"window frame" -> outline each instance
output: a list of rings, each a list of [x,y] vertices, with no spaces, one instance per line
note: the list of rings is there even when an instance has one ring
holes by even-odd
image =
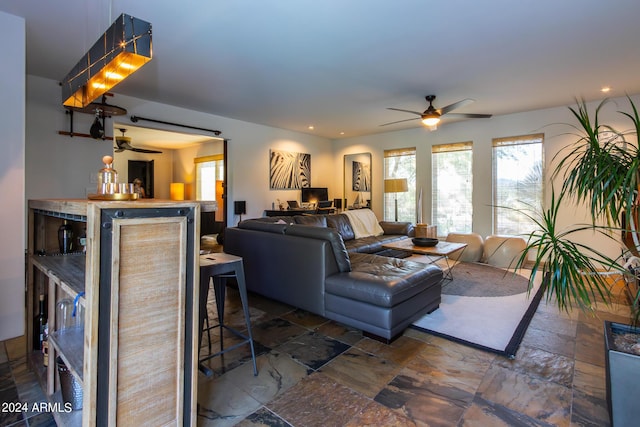
[[[533,226],[528,231],[524,231],[520,226],[516,233],[510,232],[500,226],[500,213],[508,210],[513,213],[520,211],[521,217],[526,217],[525,213],[535,218],[543,207],[545,196],[545,179],[544,133],[530,134],[496,138],[492,138],[492,205],[493,209],[492,216],[492,228],[493,234],[500,235],[527,235],[536,230],[536,225],[533,220],[528,219],[524,222]],[[533,145],[540,145],[540,157],[538,165],[540,170],[538,179],[540,187],[537,201],[524,203],[517,206],[500,206],[498,199],[498,172],[497,149],[501,147]]]
[[[384,150],[383,165],[383,179],[403,178],[407,178],[408,191],[403,193],[383,193],[383,216],[385,221],[395,221],[395,199],[397,195],[399,211],[398,220],[402,222],[406,221],[415,223],[419,215],[417,211],[417,180],[416,176],[417,172],[417,152],[416,147],[401,148]],[[389,170],[390,159],[400,157],[408,157],[412,158],[412,167],[413,171],[409,173],[409,176],[402,176],[398,175],[397,170],[393,171]],[[405,205],[412,205],[414,208],[406,208]],[[412,214],[407,214],[408,210]]]
[[[438,226],[438,235],[446,235],[450,232],[454,232],[469,233],[473,231],[473,168],[473,141],[465,141],[461,142],[432,145],[431,150],[431,168],[432,191],[431,194],[431,220],[434,225]],[[436,164],[439,155],[449,153],[462,153],[460,152],[468,153],[468,173],[466,177],[469,183],[466,189],[468,197],[468,205],[465,207],[470,210],[469,217],[465,219],[463,227],[454,228],[443,226],[443,221],[439,220],[438,209],[440,199],[438,196],[438,175],[439,169]]]

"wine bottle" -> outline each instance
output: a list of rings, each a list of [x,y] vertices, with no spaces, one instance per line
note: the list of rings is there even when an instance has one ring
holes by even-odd
[[[33,342],[34,350],[42,350],[42,343],[44,339],[44,329],[47,322],[46,306],[45,301],[45,295],[40,293],[39,298],[39,312],[34,318],[34,333]]]
[[[59,227],[58,232],[58,237],[59,243],[60,253],[67,254],[71,252],[73,244],[73,232],[70,224],[65,219],[63,224]]]
[[[48,335],[47,337],[48,329],[46,324],[45,326],[43,336],[42,348],[43,358],[43,366],[48,367],[49,361],[49,350]]]

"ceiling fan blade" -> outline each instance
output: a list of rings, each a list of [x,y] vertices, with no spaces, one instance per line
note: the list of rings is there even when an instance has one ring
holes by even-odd
[[[409,110],[404,109],[392,108],[388,108],[386,109],[391,110],[405,112],[422,116],[423,113]]]
[[[161,154],[162,152],[160,151],[147,149],[135,148],[131,148],[131,151],[142,153],[155,154]]]
[[[408,119],[391,122],[379,125],[381,126],[385,126],[399,123],[416,120],[418,120],[421,118],[410,118],[412,119]]]
[[[475,100],[468,98],[462,100],[455,103],[449,105],[437,110],[441,115],[443,115],[453,110],[457,109],[475,102]]]
[[[124,150],[132,150],[133,148],[125,137],[116,137],[115,140],[117,146],[121,151]]]
[[[450,113],[446,116],[453,118],[453,117],[462,118],[491,118],[493,114],[484,114],[464,113]]]

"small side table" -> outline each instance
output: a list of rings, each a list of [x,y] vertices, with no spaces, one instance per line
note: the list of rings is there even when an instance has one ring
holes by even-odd
[[[243,340],[236,344],[225,349],[223,345],[222,332],[220,342],[220,351],[199,359],[199,370],[209,377],[213,373],[202,362],[221,355],[242,345],[249,344],[250,346],[253,364],[254,376],[258,374],[251,328],[247,292],[242,258],[234,255],[223,253],[213,253],[200,256],[200,329],[201,333],[199,349],[201,344],[204,322],[206,317],[208,325],[207,308],[208,293],[210,279],[213,279],[216,304],[219,324],[207,327],[207,331],[217,327],[224,328]],[[227,279],[236,277],[247,328],[247,335],[240,332],[224,324],[224,307]]]

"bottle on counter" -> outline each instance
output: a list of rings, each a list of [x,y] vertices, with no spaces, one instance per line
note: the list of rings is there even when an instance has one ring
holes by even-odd
[[[98,180],[97,193],[102,195],[107,194],[113,194],[117,192],[117,185],[118,181],[117,176],[117,172],[112,165],[113,161],[113,157],[109,156],[104,156],[102,159],[104,166],[98,173]]]
[[[73,243],[73,231],[71,226],[66,219],[58,230],[58,237],[59,243],[60,253],[64,254],[68,254],[72,251]]]
[[[86,253],[86,227],[85,227],[80,234],[78,241],[79,249],[82,250],[83,253]]]
[[[43,359],[43,364],[46,368],[47,367],[49,362],[49,353],[48,332],[48,323],[46,323],[44,328],[43,337],[42,347]]]
[[[33,331],[34,335],[33,340],[33,344],[34,350],[42,350],[42,344],[44,340],[44,336],[45,326],[47,322],[46,303],[46,296],[43,294],[39,294],[39,312],[34,318]]]

